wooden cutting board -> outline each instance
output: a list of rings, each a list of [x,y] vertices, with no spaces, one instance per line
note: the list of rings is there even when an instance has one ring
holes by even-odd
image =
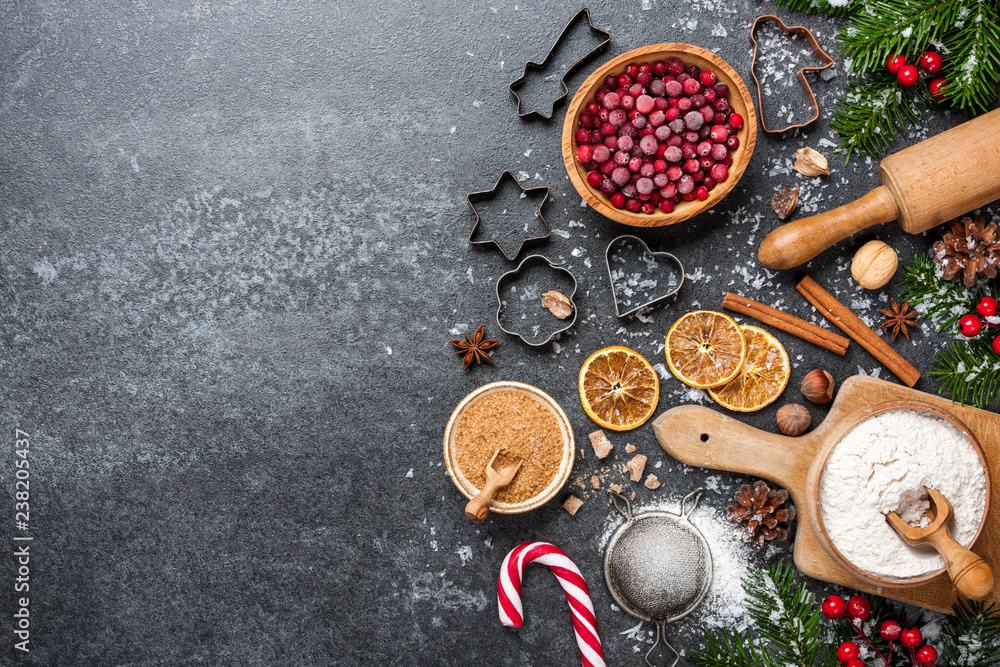
[[[677,460],[689,465],[736,472],[771,480],[789,491],[796,507],[798,524],[793,551],[795,565],[807,576],[926,608],[948,613],[958,599],[946,572],[924,584],[911,587],[876,587],[855,577],[836,563],[822,547],[814,531],[806,496],[806,477],[811,462],[826,434],[839,427],[856,411],[886,400],[905,399],[922,401],[952,413],[967,425],[977,437],[985,452],[993,480],[1000,480],[1000,415],[955,403],[941,397],[865,376],[854,376],[843,382],[825,420],[806,435],[791,437],[762,431],[705,406],[687,405],[670,409],[653,422],[654,431],[663,449]],[[992,511],[973,550],[990,564],[995,573],[1000,573],[1000,501],[995,484],[991,492]],[[986,602],[1000,602],[999,588]]]

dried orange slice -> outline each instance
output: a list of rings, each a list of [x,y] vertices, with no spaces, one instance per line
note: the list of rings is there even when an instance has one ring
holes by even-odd
[[[659,393],[659,381],[655,370],[643,356],[628,348],[618,346],[601,349],[590,355],[581,368],[579,376],[579,391],[582,405],[588,416],[603,428],[619,431],[634,429],[644,423],[653,413],[657,405]]]
[[[720,387],[708,389],[709,395],[722,406],[734,411],[747,412],[759,410],[776,400],[788,384],[790,373],[790,362],[787,352],[779,341],[769,333],[755,326],[741,325],[741,329],[745,338],[747,353],[741,369],[735,379]]]
[[[694,311],[684,315],[676,321],[667,334],[665,344],[666,359],[670,369],[679,380],[693,387],[706,389],[723,385],[736,377],[742,367],[746,351],[744,336],[738,324],[731,318],[724,314],[712,311]]]

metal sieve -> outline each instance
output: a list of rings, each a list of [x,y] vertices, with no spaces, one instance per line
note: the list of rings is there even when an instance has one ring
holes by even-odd
[[[662,640],[676,657],[670,667],[675,667],[681,655],[665,640],[665,625],[690,613],[700,602],[709,588],[712,576],[712,560],[708,544],[701,532],[690,523],[689,518],[705,489],[700,487],[682,499],[680,515],[664,511],[651,511],[634,514],[629,500],[620,494],[609,491],[609,496],[616,511],[627,520],[613,534],[605,552],[604,569],[606,583],[615,602],[634,617],[657,624],[656,641],[645,655],[646,664],[653,667],[649,657]]]

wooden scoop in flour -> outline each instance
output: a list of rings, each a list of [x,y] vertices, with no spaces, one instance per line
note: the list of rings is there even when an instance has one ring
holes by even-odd
[[[927,515],[931,520],[929,525],[923,528],[912,526],[905,522],[893,511],[887,515],[888,522],[906,543],[913,547],[930,546],[937,550],[945,562],[949,576],[960,594],[971,600],[983,600],[992,594],[994,587],[994,578],[990,566],[981,558],[957,542],[950,533],[949,526],[953,513],[953,509],[949,501],[936,489],[926,488],[932,503]]]
[[[801,265],[835,243],[872,225],[897,220],[906,233],[917,234],[1000,198],[1000,108],[983,115],[887,157],[880,164],[879,173],[882,184],[858,200],[827,212],[788,223],[771,232],[760,245],[759,259],[766,266],[777,269],[786,269]]]
[[[465,516],[477,522],[482,522],[488,515],[490,502],[498,491],[509,484],[524,462],[520,458],[516,463],[509,465],[500,470],[494,469],[494,463],[500,452],[499,448],[486,466],[486,483],[477,495],[468,502],[465,508]]]

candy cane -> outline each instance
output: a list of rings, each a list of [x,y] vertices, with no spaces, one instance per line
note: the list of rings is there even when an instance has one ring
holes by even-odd
[[[536,561],[547,566],[557,578],[569,602],[577,642],[584,667],[606,667],[600,638],[598,634],[594,609],[587,586],[580,571],[567,555],[552,544],[541,542],[528,542],[517,547],[507,554],[502,564],[498,580],[499,621],[503,626],[519,628],[523,626],[523,610],[520,596],[521,584],[524,568],[529,564]]]

